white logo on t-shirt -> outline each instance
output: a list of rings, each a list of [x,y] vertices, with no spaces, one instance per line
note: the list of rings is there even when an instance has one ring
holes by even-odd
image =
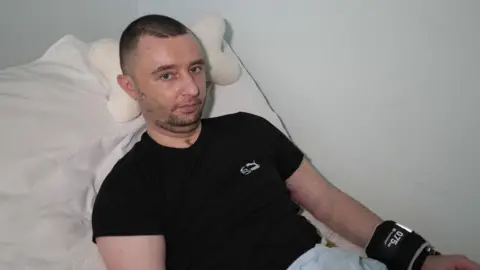
[[[254,161],[251,163],[246,163],[240,170],[241,173],[245,175],[247,175],[256,170],[261,166]]]

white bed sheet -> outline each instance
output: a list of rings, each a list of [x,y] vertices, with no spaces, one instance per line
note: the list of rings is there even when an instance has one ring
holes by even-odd
[[[88,64],[87,56],[89,45],[70,35],[59,40],[38,61],[0,71],[0,121],[3,131],[0,137],[0,214],[0,269],[17,270],[23,269],[50,270],[84,269],[103,270],[103,265],[91,240],[90,216],[95,195],[105,176],[119,158],[123,156],[139,138],[144,129],[142,117],[125,124],[116,123],[111,119],[105,103],[109,91]],[[233,85],[216,88],[210,117],[240,111],[248,111],[265,117],[284,132],[284,128],[247,71],[243,69],[242,77]],[[226,46],[226,50],[231,53],[230,47]]]

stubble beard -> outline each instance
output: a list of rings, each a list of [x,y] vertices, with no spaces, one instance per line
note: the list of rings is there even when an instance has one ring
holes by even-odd
[[[173,115],[175,114],[170,114],[166,121],[163,121],[158,119],[154,121],[155,126],[159,128],[167,131],[173,133],[181,134],[185,134],[190,133],[197,129],[197,128],[200,123],[201,118],[204,106],[203,101],[200,107],[195,114],[193,118],[189,119],[182,118],[181,116]],[[145,95],[142,91],[138,91],[138,101],[143,102],[147,100]],[[145,109],[146,112],[151,113],[155,111],[155,110],[149,107],[150,108]]]
[[[173,114],[169,115],[168,119],[166,121],[156,120],[155,124],[157,127],[173,133],[177,133],[181,134],[186,133],[190,133],[197,129],[197,128],[200,123],[203,109],[203,104],[197,111],[193,117],[189,119],[184,118]]]

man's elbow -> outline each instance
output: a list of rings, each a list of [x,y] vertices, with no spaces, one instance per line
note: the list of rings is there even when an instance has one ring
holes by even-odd
[[[335,187],[331,186],[316,170],[308,161],[304,160],[301,165],[297,170],[287,181],[287,186],[290,191],[292,199],[302,206],[306,210],[317,218],[324,220],[329,218],[333,214],[334,199],[338,191]]]

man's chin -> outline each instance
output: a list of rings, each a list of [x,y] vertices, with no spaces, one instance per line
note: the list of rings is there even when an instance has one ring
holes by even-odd
[[[170,121],[172,125],[180,127],[195,126],[197,126],[199,123],[201,119],[202,114],[198,111],[194,114],[180,115],[172,117],[171,121]]]

